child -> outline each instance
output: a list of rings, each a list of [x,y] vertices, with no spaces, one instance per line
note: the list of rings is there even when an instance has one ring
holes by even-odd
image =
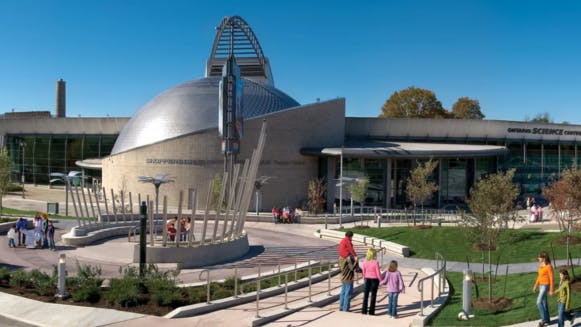
[[[177,232],[176,228],[175,228],[173,223],[170,223],[168,226],[167,230],[170,242],[171,241],[175,241],[176,233]]]
[[[48,246],[51,251],[55,251],[56,249],[54,239],[54,235],[55,229],[52,220],[48,220],[47,223],[47,231],[46,233],[48,241]]]
[[[377,255],[376,249],[372,248],[369,248],[366,255],[366,259],[363,263],[362,267],[363,277],[365,279],[364,290],[364,296],[362,305],[362,309],[361,313],[364,314],[375,315],[376,299],[377,292],[381,275],[379,264],[376,259]],[[369,302],[369,295],[371,292],[371,298]],[[368,309],[368,302],[369,304],[369,312]]]
[[[16,234],[16,224],[13,224],[7,233],[8,241],[8,245],[10,248],[14,248],[16,247],[15,245],[14,238]]]
[[[575,316],[570,313],[570,307],[571,297],[569,281],[569,275],[567,269],[562,269],[560,272],[560,281],[558,289],[556,291],[557,295],[558,313],[558,327],[564,327],[564,321],[569,319],[571,326],[574,324]]]
[[[381,282],[381,286],[387,284],[387,289],[389,302],[388,309],[388,315],[392,318],[397,318],[397,302],[399,293],[405,293],[405,286],[402,277],[401,273],[397,270],[398,266],[397,261],[392,260],[386,273],[384,278]]]

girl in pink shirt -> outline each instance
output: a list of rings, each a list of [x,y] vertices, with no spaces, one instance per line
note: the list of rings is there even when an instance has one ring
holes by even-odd
[[[375,315],[376,297],[380,279],[381,279],[381,274],[379,264],[376,259],[377,255],[375,248],[370,248],[367,252],[366,259],[363,263],[362,267],[363,277],[365,281],[364,288],[364,296],[362,306],[362,314],[368,314],[368,307],[369,293],[371,293],[371,297],[369,305],[369,315]]]

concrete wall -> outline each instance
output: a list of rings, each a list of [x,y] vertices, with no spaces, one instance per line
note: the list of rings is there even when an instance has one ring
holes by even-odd
[[[118,135],[129,119],[121,117],[109,118],[44,118],[0,119],[0,135],[13,134],[34,134],[57,135]]]
[[[263,118],[267,121],[267,140],[258,176],[268,176],[272,177],[262,189],[262,210],[270,210],[271,206],[298,205],[306,199],[308,181],[318,176],[318,158],[300,155],[300,149],[305,148],[332,146],[341,146],[344,138],[344,122],[345,102],[343,98],[280,111],[251,120],[245,121],[245,130],[238,161],[242,162],[251,156],[251,152],[256,146]],[[204,208],[208,184],[215,174],[221,174],[223,170],[223,156],[220,151],[220,139],[216,128],[200,133],[187,135],[111,156],[103,160],[103,185],[108,190],[112,188],[117,192],[121,189],[137,194],[154,196],[154,185],[138,183],[138,176],[143,175],[152,176],[159,173],[167,173],[175,178],[175,182],[160,186],[160,205],[163,196],[167,194],[170,205],[177,205],[179,191],[197,188],[199,192],[197,208]],[[251,203],[251,209],[254,205],[254,199]],[[183,201],[187,200],[186,193]]]
[[[527,140],[563,141],[581,141],[581,125],[547,124],[528,122],[503,121],[491,120],[468,120],[446,119],[396,119],[374,118],[351,118],[346,118],[346,137],[404,138],[433,138],[440,139],[453,138],[467,139],[474,138],[479,139],[502,140],[506,139]]]
[[[186,247],[163,247],[159,246],[153,247],[147,247],[146,252],[146,263],[180,263],[181,268],[193,268],[217,264],[240,258],[248,252],[249,246],[247,235],[243,236],[228,242],[202,245],[190,248]],[[139,263],[139,244],[135,244],[134,249],[133,263]]]

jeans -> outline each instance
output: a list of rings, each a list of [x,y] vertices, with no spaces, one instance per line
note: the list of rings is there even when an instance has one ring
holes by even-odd
[[[570,313],[566,311],[565,307],[566,307],[565,303],[559,302],[557,302],[558,308],[558,327],[564,327],[564,324],[565,320],[571,320],[572,318],[571,314]]]
[[[388,298],[389,302],[388,309],[388,315],[389,315],[395,318],[396,316],[397,318],[397,304],[399,292],[388,292]]]
[[[340,311],[349,311],[350,307],[350,303],[352,294],[353,286],[353,281],[349,282],[346,282],[342,284],[339,307]]]
[[[536,302],[541,318],[542,322],[550,322],[550,319],[547,298],[547,294],[549,289],[549,285],[539,285],[539,294]]]
[[[362,314],[368,314],[368,309],[367,311],[368,305],[369,293],[371,293],[371,298],[369,302],[369,315],[375,315],[376,297],[379,284],[379,279],[372,279],[366,278],[364,286],[364,294],[362,306]]]
[[[13,238],[9,238],[8,242],[8,246],[11,247],[16,247],[15,244],[14,240]]]
[[[57,248],[55,248],[54,236],[49,236],[48,239],[48,244],[49,248],[53,250]]]

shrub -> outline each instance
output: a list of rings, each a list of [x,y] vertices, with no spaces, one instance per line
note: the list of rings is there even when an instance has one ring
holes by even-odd
[[[160,289],[151,295],[151,300],[161,306],[168,306],[173,308],[178,307],[183,304],[183,297],[180,291],[176,289],[163,288],[165,289]]]
[[[191,303],[197,303],[206,302],[206,288],[204,287],[193,287],[187,289],[188,296],[190,300]]]
[[[121,279],[112,279],[110,287],[109,292],[105,294],[105,298],[109,304],[118,304],[124,307],[129,307],[137,305],[140,303],[141,294],[140,291],[140,287],[138,279],[130,276],[126,276]]]
[[[56,286],[55,279],[51,278],[47,273],[42,272],[37,269],[33,269],[30,274],[30,280],[34,289],[36,290],[39,295],[44,296],[50,294],[54,294]]]
[[[0,270],[0,281],[5,282],[9,282],[10,280],[10,270],[6,267],[1,267]]]
[[[99,283],[97,280],[92,280],[87,282],[79,284],[72,292],[71,297],[74,302],[86,302],[95,303],[99,301],[101,297],[101,291]]]
[[[31,287],[31,283],[29,274],[25,271],[21,270],[16,270],[18,271],[13,272],[10,279],[9,284],[12,287],[23,288],[27,288]]]
[[[100,277],[102,273],[102,270],[100,266],[82,265],[77,260],[76,264],[77,270],[77,277],[82,280],[100,280]]]

